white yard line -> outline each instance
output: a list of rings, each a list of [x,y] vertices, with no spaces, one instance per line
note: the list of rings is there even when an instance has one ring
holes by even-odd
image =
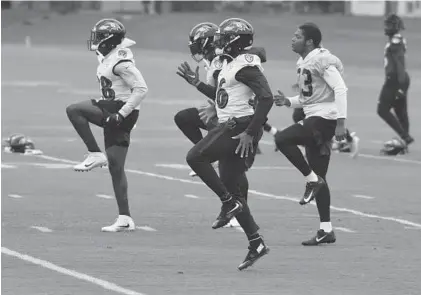
[[[84,273],[79,272],[56,265],[48,261],[44,260],[14,251],[9,249],[5,247],[1,247],[2,254],[14,257],[19,259],[51,270],[92,284],[102,287],[104,289],[116,292],[117,293],[127,295],[145,295],[144,293],[140,293],[132,290],[121,287],[111,282],[96,278],[88,275]]]
[[[46,227],[36,226],[31,226],[32,229],[35,229],[41,232],[46,233],[50,233],[54,231]]]

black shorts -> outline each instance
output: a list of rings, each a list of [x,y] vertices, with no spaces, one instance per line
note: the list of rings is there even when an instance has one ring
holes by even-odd
[[[137,121],[139,114],[139,110],[133,110],[123,121],[119,126],[108,126],[103,123],[104,135],[104,141],[106,149],[112,146],[121,146],[128,147],[130,144],[130,133]],[[110,115],[118,112],[125,103],[121,101],[113,101],[101,100],[97,101],[92,99],[92,103],[101,109],[104,115],[104,121]]]
[[[403,90],[406,98],[406,96],[409,88],[410,82],[409,76],[408,75],[406,81],[404,85],[400,85],[396,79],[394,78],[386,78],[385,82],[381,90],[378,103],[389,107],[393,107],[396,101],[397,94],[399,89]]]
[[[320,154],[325,155],[330,154],[331,141],[335,134],[337,124],[337,120],[326,119],[318,116],[313,116],[315,117],[310,117],[306,118],[302,121],[302,125],[305,129],[305,133],[312,139],[309,142],[308,148],[313,148],[320,149]]]

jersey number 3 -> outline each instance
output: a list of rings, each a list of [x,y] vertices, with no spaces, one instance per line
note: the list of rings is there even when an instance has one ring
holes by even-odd
[[[114,100],[115,98],[115,92],[112,88],[112,81],[103,76],[101,76],[100,80],[102,95],[106,100]]]
[[[298,69],[299,79],[299,83],[303,97],[311,97],[313,94],[312,78],[311,73],[308,69]]]
[[[219,109],[221,109],[225,108],[228,103],[229,96],[225,89],[222,88],[223,84],[227,83],[226,82],[226,81],[223,77],[219,83],[218,90],[216,96],[216,102],[218,106]]]

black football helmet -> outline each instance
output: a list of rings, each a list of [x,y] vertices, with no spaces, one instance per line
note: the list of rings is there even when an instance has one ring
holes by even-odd
[[[18,153],[24,153],[26,152],[24,151],[36,149],[35,148],[33,141],[29,138],[22,134],[13,134],[5,140],[4,144],[8,147],[9,147],[11,152]]]
[[[209,22],[205,22],[197,25],[192,29],[189,35],[189,48],[193,59],[197,62],[199,62],[205,58],[210,61],[212,60],[215,54],[214,39],[215,34],[219,28],[217,25]]]
[[[219,25],[219,29],[215,37],[215,46],[217,47],[216,52],[219,55],[225,54],[230,56],[235,57],[243,51],[250,48],[253,43],[254,29],[251,24],[243,19],[237,18],[231,18],[224,21]]]
[[[403,21],[399,16],[395,14],[391,14],[385,19],[384,23],[384,27],[385,35],[392,36],[400,31],[405,29]]]
[[[103,56],[107,55],[110,51],[120,44],[125,37],[126,31],[124,25],[120,22],[114,19],[102,19],[95,24],[91,31],[91,36],[89,41],[88,39],[88,49],[92,51],[99,51]]]

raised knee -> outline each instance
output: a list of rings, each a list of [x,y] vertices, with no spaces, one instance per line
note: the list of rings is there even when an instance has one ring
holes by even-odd
[[[78,105],[76,104],[72,104],[66,107],[66,112],[68,116],[69,117],[78,112]]]
[[[179,111],[174,117],[174,121],[178,127],[188,122],[189,113],[187,109],[186,109]]]
[[[280,132],[278,131],[275,135],[275,143],[279,150],[280,149],[286,144],[286,142],[285,138],[282,133],[283,132]]]

